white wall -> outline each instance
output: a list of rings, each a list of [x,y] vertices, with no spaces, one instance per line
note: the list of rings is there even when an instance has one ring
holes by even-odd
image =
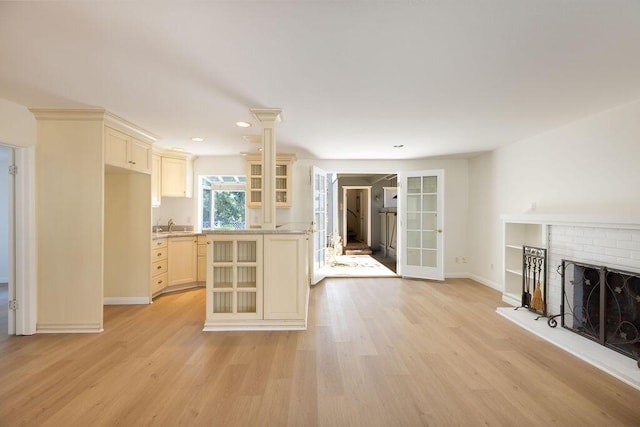
[[[24,106],[0,98],[0,143],[13,146],[24,147],[35,145],[36,141],[36,122],[31,112]]]
[[[470,219],[469,223],[471,260],[469,271],[479,279],[501,285],[502,255],[501,241],[502,229],[499,215],[523,213],[530,209],[532,202],[536,203],[536,213],[620,215],[639,214],[640,207],[640,100],[567,125],[560,128],[471,159],[469,165]]]

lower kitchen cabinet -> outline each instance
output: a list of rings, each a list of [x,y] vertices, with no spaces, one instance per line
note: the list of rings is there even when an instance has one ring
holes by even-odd
[[[306,329],[306,314],[309,286],[307,255],[308,236],[305,232],[287,233],[215,233],[207,234],[207,290],[205,331],[228,330],[295,330]]]
[[[197,241],[197,282],[206,282],[207,260],[207,240],[205,235],[199,235]]]
[[[307,267],[306,236],[293,234],[270,234],[264,236],[264,282],[269,285],[264,288],[264,319],[274,320],[281,319],[303,319],[305,315],[307,291],[308,287]]]
[[[152,240],[151,247],[151,295],[155,294],[163,290],[168,284],[168,238],[158,239]]]
[[[197,236],[176,237],[170,237],[168,240],[168,270],[169,286],[181,285],[197,281]]]

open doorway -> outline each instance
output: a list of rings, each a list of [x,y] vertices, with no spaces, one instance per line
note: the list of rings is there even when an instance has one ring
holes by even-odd
[[[371,276],[394,276],[397,270],[395,205],[391,207],[385,207],[385,194],[390,197],[396,194],[396,174],[356,173],[327,173],[327,230],[328,251],[326,276],[366,277]],[[391,217],[394,221],[388,221],[386,217]],[[335,248],[337,241],[339,248]]]

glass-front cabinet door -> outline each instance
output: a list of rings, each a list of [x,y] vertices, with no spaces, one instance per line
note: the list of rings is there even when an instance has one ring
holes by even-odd
[[[262,317],[262,278],[258,271],[261,271],[263,238],[258,235],[220,235],[218,236],[209,236],[208,241],[210,248],[207,252],[208,263],[207,274],[207,318],[211,319],[224,317],[253,319]]]
[[[401,194],[398,207],[402,220],[400,226],[402,231],[399,243],[402,252],[401,259],[401,274],[405,276],[440,280],[444,280],[443,233],[443,193],[444,171],[436,171],[411,172],[400,174],[401,182],[400,190]]]

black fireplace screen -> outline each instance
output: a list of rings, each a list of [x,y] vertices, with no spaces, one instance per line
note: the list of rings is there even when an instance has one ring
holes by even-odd
[[[563,296],[561,306],[562,326],[599,343],[637,360],[640,367],[640,274],[566,260],[563,260],[561,265],[562,291]],[[554,326],[552,319],[548,323]]]

